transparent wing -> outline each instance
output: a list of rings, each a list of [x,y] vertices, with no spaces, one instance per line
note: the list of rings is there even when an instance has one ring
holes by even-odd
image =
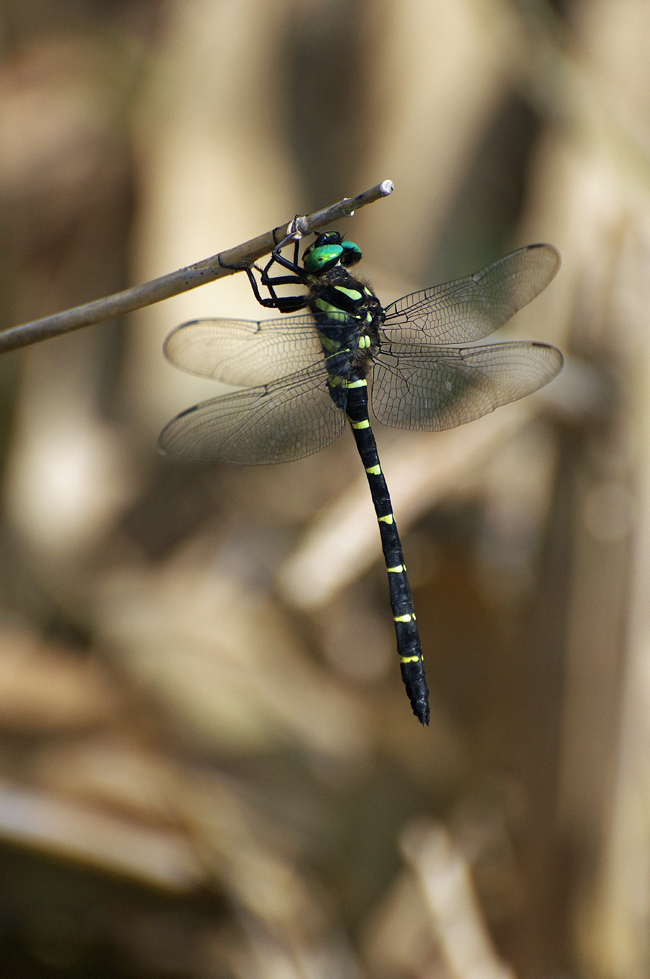
[[[195,461],[212,461],[254,465],[294,461],[319,451],[341,435],[345,426],[345,414],[331,401],[326,384],[327,372],[323,363],[309,369],[266,384],[203,402],[185,411],[169,422],[160,435],[159,446],[164,453]]]
[[[406,429],[436,431],[446,430],[474,420],[502,405],[522,398],[546,384],[560,372],[563,362],[562,354],[551,345],[529,342],[510,342],[472,347],[419,347],[397,344],[382,348],[375,363],[372,390],[372,408],[378,420],[388,426]]]
[[[560,266],[560,255],[552,245],[538,244],[525,247],[514,252],[475,274],[462,279],[429,288],[406,296],[387,307],[384,331],[390,342],[425,344],[431,341],[440,343],[469,342],[485,338],[501,327],[519,310],[539,294],[551,281]]]
[[[312,315],[302,315],[258,322],[254,321],[223,319],[205,319],[188,322],[178,327],[167,337],[163,349],[169,361],[188,372],[235,385],[257,385],[267,383],[315,364],[323,357]]]

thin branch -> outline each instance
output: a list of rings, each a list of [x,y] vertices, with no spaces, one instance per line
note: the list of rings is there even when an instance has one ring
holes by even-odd
[[[283,240],[294,225],[289,222],[236,247],[189,266],[143,284],[62,312],[11,328],[0,334],[0,353],[27,346],[58,335],[109,319],[158,302],[235,272],[231,266],[244,262],[254,262],[271,252],[277,243]],[[392,193],[393,183],[388,179],[355,197],[343,200],[329,207],[297,220],[300,233],[304,235],[351,215],[360,208]]]

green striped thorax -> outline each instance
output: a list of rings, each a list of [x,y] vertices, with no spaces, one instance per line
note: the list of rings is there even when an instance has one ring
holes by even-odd
[[[380,301],[369,286],[354,277],[346,268],[360,261],[361,251],[356,244],[344,240],[337,231],[319,236],[303,255],[303,264],[311,279],[308,305],[314,316],[329,375],[330,395],[344,411],[347,398],[346,390],[355,378],[366,378],[379,345],[379,328],[385,317]]]

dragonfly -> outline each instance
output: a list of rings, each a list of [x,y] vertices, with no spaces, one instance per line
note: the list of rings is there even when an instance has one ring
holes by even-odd
[[[183,323],[166,338],[163,351],[170,362],[185,371],[242,388],[188,408],[167,424],[158,439],[162,452],[188,460],[253,465],[291,462],[313,454],[338,439],[349,423],[365,471],[378,522],[402,678],[414,715],[425,727],[430,721],[429,695],[420,636],[400,538],[372,428],[369,407],[380,424],[401,429],[441,431],[465,424],[539,389],[561,372],[562,352],[549,344],[531,341],[481,343],[547,287],[561,265],[558,251],[547,243],[520,248],[474,274],[410,294],[384,307],[370,286],[348,270],[362,259],[361,248],[337,232],[319,233],[300,258],[298,236],[289,236],[276,246],[265,268],[242,263],[258,302],[283,314],[269,320],[203,319]],[[278,295],[277,286],[305,286],[301,294]],[[281,253],[292,240],[293,258]]]

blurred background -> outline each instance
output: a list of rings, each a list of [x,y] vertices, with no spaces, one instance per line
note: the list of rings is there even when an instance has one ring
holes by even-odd
[[[474,271],[523,243],[550,240],[564,257],[559,277],[504,333],[558,344],[568,358],[564,373],[544,391],[461,429],[438,435],[375,429],[412,580],[432,697],[432,727],[424,731],[412,716],[400,681],[377,526],[351,436],[296,464],[255,469],[182,464],[156,454],[157,433],[174,413],[222,390],[165,364],[161,341],[181,321],[202,316],[260,317],[245,276],[236,275],[141,312],[1,357],[0,383],[0,974],[9,977],[183,977],[204,979],[497,979],[575,976],[638,979],[650,973],[650,6],[644,0],[38,0],[5,0],[0,11],[0,320],[5,329],[185,266],[391,177],[396,192],[341,225],[364,251],[364,272],[385,303],[415,289]]]

